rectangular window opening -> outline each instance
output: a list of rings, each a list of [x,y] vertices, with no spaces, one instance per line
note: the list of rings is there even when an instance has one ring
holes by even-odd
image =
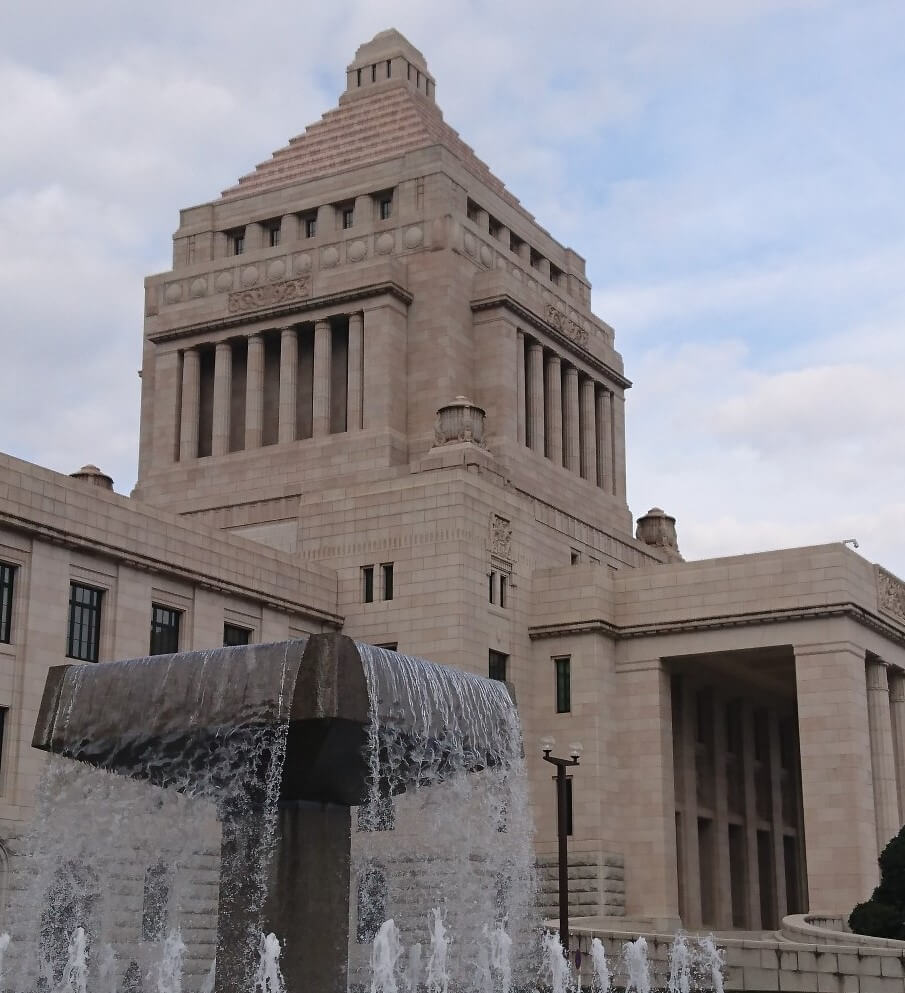
[[[499,651],[489,650],[488,674],[488,678],[500,681],[506,681],[507,677],[508,655]]]
[[[0,643],[10,643],[12,634],[12,613],[14,586],[16,567],[6,563],[0,563]]]
[[[382,599],[385,601],[391,601],[394,597],[394,567],[393,563],[385,563],[381,565],[382,579]]]
[[[178,652],[181,621],[181,611],[157,604],[152,604],[152,610],[149,655],[155,655],[172,654]]]
[[[501,573],[499,577],[499,606],[502,608],[506,608],[507,604],[508,588],[508,577]]]
[[[66,653],[68,657],[89,662],[97,662],[99,657],[99,649],[101,614],[101,606],[103,591],[76,583],[70,583],[69,621]]]
[[[343,229],[352,229],[354,222],[354,208],[348,207],[342,209],[342,225]]]
[[[392,198],[386,197],[388,198],[382,198],[379,203],[379,216],[380,220],[388,220],[392,215]]]
[[[309,239],[315,237],[317,232],[317,224],[316,217],[309,217],[304,219],[304,225],[305,237]]]
[[[268,229],[269,237],[269,247],[277,247],[280,245],[281,235],[281,228],[278,226],[273,226]]]
[[[374,566],[366,566],[361,568],[362,592],[362,603],[370,603],[374,601]]]
[[[386,76],[388,79],[391,78],[392,72],[392,64],[390,59],[386,59]]]
[[[249,645],[252,633],[250,629],[237,625],[229,623],[224,623],[223,644],[226,647]]]
[[[492,571],[488,574],[488,599],[490,604],[495,604],[496,600],[496,573]]]
[[[242,233],[233,235],[232,240],[233,254],[237,256],[244,253],[244,246],[245,242],[244,231]]]
[[[571,713],[571,657],[562,657],[554,659],[556,686],[556,713]]]

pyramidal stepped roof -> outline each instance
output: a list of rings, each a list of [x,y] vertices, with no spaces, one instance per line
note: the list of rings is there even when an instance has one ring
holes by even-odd
[[[371,41],[360,46],[347,70],[347,85],[338,106],[309,127],[222,194],[223,200],[265,192],[325,175],[400,157],[404,153],[441,144],[459,160],[464,168],[514,206],[520,206],[518,200],[504,188],[504,184],[444,120],[435,100],[436,83],[428,71],[424,56],[397,31],[392,29],[378,33]]]

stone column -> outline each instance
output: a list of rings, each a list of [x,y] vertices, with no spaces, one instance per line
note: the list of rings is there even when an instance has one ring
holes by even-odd
[[[281,236],[280,241],[282,246],[289,245],[297,241],[299,237],[299,223],[300,219],[298,214],[290,213],[282,217],[281,222]]]
[[[599,386],[596,392],[596,436],[597,458],[597,486],[610,492],[612,475],[609,421],[609,398],[606,389]]]
[[[566,468],[576,473],[580,472],[580,443],[579,428],[580,420],[578,378],[578,371],[575,367],[567,366],[565,377],[565,385],[563,398],[564,418],[564,459]]]
[[[761,929],[762,923],[757,836],[758,821],[755,774],[755,745],[754,712],[751,703],[747,700],[742,701],[742,755],[743,761],[746,858],[746,926],[754,930]]]
[[[528,428],[529,434],[529,447],[540,454],[544,454],[545,423],[544,416],[544,388],[543,365],[543,350],[541,345],[536,341],[531,340],[528,347],[528,366],[527,385],[530,416]]]
[[[363,425],[362,421],[363,343],[363,313],[355,313],[349,316],[348,361],[347,416],[347,431],[359,430]]]
[[[713,693],[714,738],[713,745],[715,782],[714,799],[714,871],[715,925],[720,928],[729,928],[733,927],[732,912],[732,897],[729,840],[727,759],[728,752],[727,701],[718,690]]]
[[[215,354],[211,454],[214,456],[223,455],[229,452],[232,366],[232,350],[229,342],[217,342]]]
[[[330,434],[331,390],[332,340],[331,326],[329,320],[318,320],[315,324],[313,384],[313,437],[320,437]]]
[[[613,494],[623,502],[626,498],[625,426],[625,403],[624,396],[610,393],[611,409],[613,488]]]
[[[864,760],[870,749],[864,651],[847,641],[824,644],[795,645],[795,658],[809,906],[847,908],[869,898],[878,881],[876,823],[870,765]]]
[[[546,437],[546,455],[555,464],[561,466],[563,462],[562,403],[561,390],[561,361],[558,355],[547,353],[545,364],[545,415]]]
[[[595,383],[589,378],[584,378],[580,384],[580,424],[581,446],[581,474],[583,478],[596,482],[597,469],[595,391]]]
[[[245,450],[261,447],[262,441],[264,376],[264,340],[260,333],[249,335],[248,342],[245,409]]]
[[[278,423],[278,443],[288,443],[296,440],[298,368],[298,342],[297,333],[294,327],[288,327],[281,330]]]
[[[200,354],[196,348],[186,349],[183,355],[179,457],[181,461],[197,458],[198,454],[200,402]]]
[[[876,813],[877,851],[882,852],[888,842],[899,832],[899,822],[898,799],[895,774],[895,756],[890,711],[890,698],[886,663],[871,655],[866,662],[867,696],[873,790]]]
[[[905,673],[898,669],[888,669],[887,673],[890,693],[890,704],[897,782],[898,788],[899,824],[905,823]]]
[[[525,355],[524,333],[519,330],[516,335],[517,343],[516,367],[517,373],[517,434],[519,445],[527,445],[526,416],[526,388]]]
[[[776,710],[770,709],[768,713],[769,745],[769,765],[770,773],[773,857],[774,881],[773,887],[774,897],[774,913],[778,926],[787,912],[788,900],[786,889],[782,797],[782,770],[779,719]]]

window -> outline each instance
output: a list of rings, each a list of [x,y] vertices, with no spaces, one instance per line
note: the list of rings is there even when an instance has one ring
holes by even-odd
[[[391,60],[387,58],[386,63],[386,75],[388,79],[391,78],[392,69]]]
[[[229,623],[224,623],[223,644],[228,647],[232,646],[249,645],[252,632],[249,629]]]
[[[142,917],[142,940],[147,941],[157,941],[165,936],[169,895],[168,869],[165,863],[159,862],[147,868],[144,878]]]
[[[372,83],[376,81],[376,63],[371,65],[371,79]]]
[[[277,247],[280,245],[281,235],[281,228],[278,226],[273,226],[268,229],[269,235],[269,247]]]
[[[488,575],[488,595],[489,603],[494,604],[496,601],[496,586],[495,582],[496,578],[496,573],[492,571]]]
[[[374,601],[374,566],[366,566],[361,568],[362,584],[362,602],[366,603],[370,603]]]
[[[359,88],[362,84],[362,70],[360,67],[357,71],[357,85]]]
[[[394,580],[394,567],[393,563],[386,563],[381,565],[383,585],[382,590],[382,599],[385,601],[391,601],[394,597],[394,590],[393,586]]]
[[[581,560],[581,552],[575,549],[570,549],[570,564],[573,565],[579,564]]]
[[[233,236],[232,240],[233,254],[237,256],[244,253],[244,232],[241,234],[237,234]]]
[[[499,577],[499,606],[504,609],[507,605],[508,581],[508,577],[501,573]]]
[[[0,563],[0,642],[7,643],[11,642],[12,614],[12,609],[14,585],[15,566],[5,563]]]
[[[491,649],[489,652],[488,677],[491,679],[505,681],[507,677],[507,671],[508,655]]]
[[[516,235],[510,232],[510,249],[513,253],[518,254],[524,242]]]
[[[489,221],[488,230],[491,237],[498,240],[500,239],[501,229],[502,227],[499,221],[490,216]]]
[[[563,272],[559,268],[551,264],[550,269],[550,279],[553,284],[558,286],[561,284]]]
[[[394,652],[398,650],[398,641],[393,641],[392,642],[378,643],[374,646],[385,650],[395,651]]]
[[[8,712],[8,708],[4,707],[0,707],[0,772],[2,772],[3,755],[3,751],[5,743],[5,729]]]
[[[556,689],[556,713],[569,713],[571,709],[571,690],[570,657],[554,658]]]
[[[69,606],[69,623],[67,643],[67,656],[82,661],[97,662],[99,657],[99,647],[101,612],[102,590],[71,582]]]
[[[392,214],[392,198],[382,198],[379,203],[379,216],[380,220],[386,220],[390,218]]]
[[[152,611],[150,645],[149,655],[173,654],[179,650],[179,639],[181,614],[178,610],[152,603]]]
[[[467,216],[469,220],[476,223],[478,219],[478,214],[480,209],[476,203],[470,199],[468,199],[466,208]]]
[[[309,239],[315,237],[317,230],[317,224],[316,217],[309,217],[304,220],[305,237]]]
[[[342,208],[342,225],[343,229],[349,229],[353,227],[354,219],[354,209],[351,207]]]

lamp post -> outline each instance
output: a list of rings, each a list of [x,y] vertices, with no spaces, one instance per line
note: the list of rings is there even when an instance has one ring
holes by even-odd
[[[556,741],[551,736],[541,740],[544,761],[556,765],[557,813],[559,879],[559,908],[561,945],[567,956],[569,948],[568,888],[568,847],[567,822],[568,818],[566,785],[567,781],[566,768],[578,766],[582,748],[581,743],[574,743],[569,746],[570,759],[554,757],[551,753]]]

